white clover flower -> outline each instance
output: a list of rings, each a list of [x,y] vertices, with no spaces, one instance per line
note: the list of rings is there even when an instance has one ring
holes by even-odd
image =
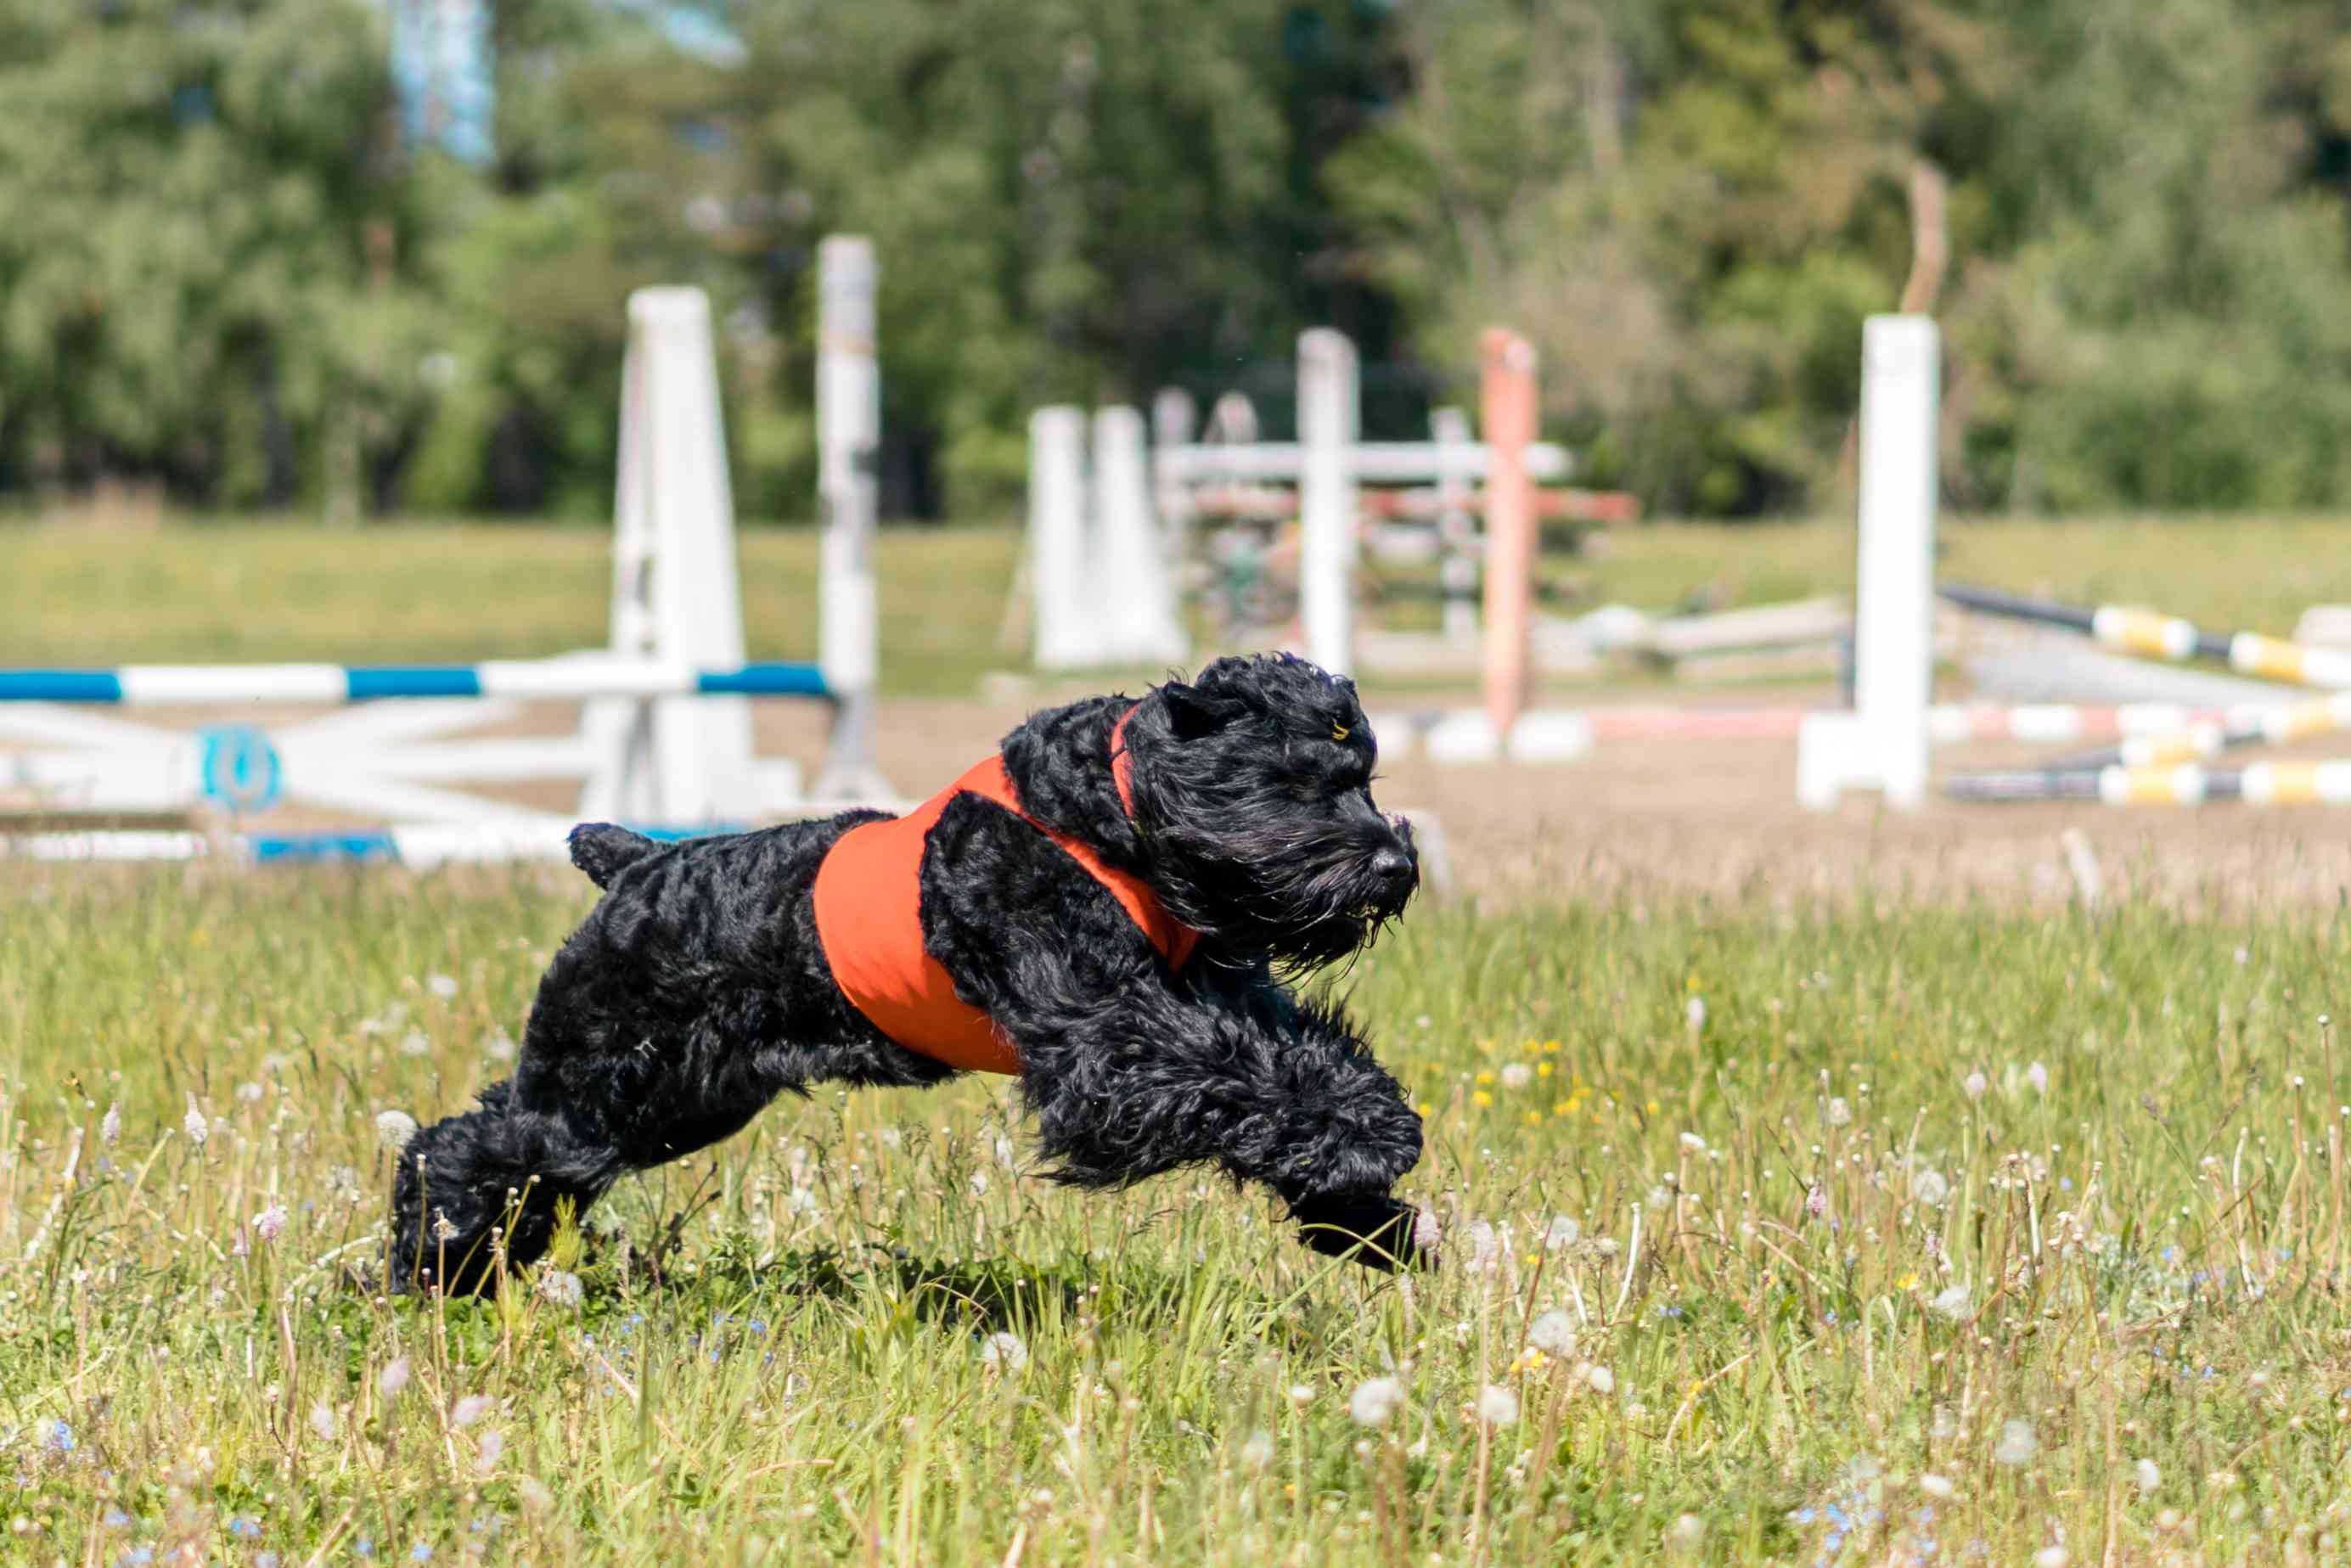
[[[561,1270],[548,1270],[539,1275],[535,1285],[536,1292],[543,1299],[554,1305],[568,1310],[577,1310],[581,1304],[585,1295],[582,1282],[576,1274]]]
[[[274,1243],[284,1230],[289,1216],[283,1204],[273,1199],[270,1204],[253,1217],[254,1230],[260,1241],[266,1245]]]
[[[395,1399],[407,1385],[411,1376],[411,1364],[407,1355],[402,1355],[386,1364],[379,1375],[378,1386],[381,1395],[387,1400]]]
[[[2022,1419],[2012,1419],[2004,1423],[2000,1439],[1991,1455],[1996,1462],[2011,1467],[2022,1466],[2031,1461],[2037,1450],[2037,1440],[2031,1424]]]
[[[1019,1372],[1027,1365],[1029,1358],[1028,1348],[1019,1336],[1008,1332],[999,1331],[989,1335],[982,1344],[981,1358],[984,1364],[1008,1372]]]
[[[120,1103],[117,1101],[110,1103],[100,1123],[99,1134],[102,1145],[110,1146],[120,1139],[121,1126]]]
[[[1555,1357],[1565,1357],[1573,1353],[1575,1342],[1573,1324],[1567,1312],[1553,1308],[1537,1316],[1529,1326],[1528,1340],[1535,1348]]]
[[[337,1419],[334,1412],[323,1400],[313,1404],[308,1415],[308,1423],[315,1435],[321,1440],[331,1441],[336,1434]]]
[[[1961,1284],[1954,1284],[1938,1292],[1930,1302],[1932,1310],[1940,1314],[1955,1320],[1968,1315],[1971,1307],[1971,1296],[1968,1288]]]
[[[1360,1384],[1350,1396],[1349,1408],[1353,1419],[1359,1425],[1376,1428],[1385,1424],[1404,1400],[1404,1392],[1400,1383],[1393,1377],[1375,1377]]]
[[[1546,1236],[1546,1247],[1551,1249],[1559,1249],[1573,1246],[1580,1238],[1581,1228],[1578,1221],[1567,1216],[1557,1216],[1551,1221]]]
[[[183,1133],[193,1145],[200,1148],[204,1145],[210,1134],[210,1124],[196,1105],[193,1097],[190,1096],[183,1124]]]
[[[1524,1088],[1533,1080],[1532,1069],[1524,1062],[1512,1061],[1504,1067],[1499,1075],[1501,1083],[1506,1089],[1516,1090]]]
[[[453,999],[457,996],[459,989],[458,982],[451,976],[436,973],[428,976],[426,981],[427,989],[435,997],[444,1000]]]
[[[1263,1429],[1252,1431],[1240,1448],[1240,1458],[1251,1469],[1261,1469],[1270,1463],[1275,1454],[1275,1443],[1270,1434]]]
[[[379,1145],[395,1153],[403,1149],[419,1130],[418,1124],[413,1116],[402,1111],[387,1110],[378,1113],[373,1121]]]
[[[2026,1068],[2025,1080],[2036,1093],[2044,1094],[2048,1092],[2049,1071],[2042,1061],[2035,1060]]]
[[[1490,1426],[1502,1427],[1513,1424],[1520,1416],[1520,1401],[1516,1394],[1507,1387],[1488,1385],[1483,1390],[1478,1402],[1478,1415],[1480,1421]]]
[[[1842,1097],[1831,1097],[1826,1109],[1826,1119],[1830,1125],[1840,1127],[1850,1124],[1855,1117],[1850,1104]]]
[[[1912,1174],[1910,1185],[1913,1197],[1929,1207],[1940,1207],[1949,1196],[1949,1183],[1941,1174],[1929,1167],[1920,1167]]]
[[[493,1402],[488,1396],[477,1394],[466,1396],[458,1400],[453,1408],[451,1418],[455,1427],[465,1427],[473,1426],[491,1410]]]

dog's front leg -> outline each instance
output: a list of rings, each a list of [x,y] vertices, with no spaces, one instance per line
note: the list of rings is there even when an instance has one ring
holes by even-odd
[[[1089,1186],[1118,1185],[1186,1164],[1207,1163],[1270,1188],[1285,1201],[1310,1247],[1381,1267],[1423,1260],[1414,1237],[1415,1209],[1389,1196],[1394,1186],[1421,1157],[1423,1128],[1396,1082],[1375,1060],[1340,1011],[1304,1002],[1264,975],[1206,970],[1195,977],[1127,989],[1113,1005],[1019,1019],[1024,1088],[1058,1178]]]

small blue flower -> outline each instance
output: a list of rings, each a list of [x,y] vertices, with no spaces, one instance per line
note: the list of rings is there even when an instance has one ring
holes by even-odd
[[[259,1523],[249,1517],[240,1516],[232,1519],[229,1528],[232,1534],[246,1539],[257,1538],[261,1532]]]
[[[152,1563],[154,1558],[153,1547],[144,1545],[125,1550],[119,1561],[123,1563],[135,1565]]]
[[[72,1429],[68,1422],[61,1417],[54,1421],[47,1438],[47,1446],[55,1452],[61,1455],[73,1452],[77,1445]]]
[[[361,1536],[356,1541],[354,1548],[357,1554],[362,1557],[371,1557],[375,1548],[371,1538]]]
[[[755,1334],[764,1335],[768,1331],[768,1324],[762,1320],[754,1319],[749,1322],[749,1329]]]
[[[1790,1517],[1792,1522],[1801,1525],[1809,1524],[1815,1521],[1818,1516],[1817,1511],[1809,1505],[1791,1513]]]
[[[255,1560],[255,1568],[279,1568],[279,1555],[273,1552],[264,1552],[257,1554]]]
[[[410,1556],[413,1561],[422,1563],[430,1561],[434,1554],[434,1548],[427,1542],[420,1539],[412,1545]]]
[[[105,1512],[102,1522],[109,1529],[123,1529],[132,1522],[131,1517],[120,1508],[110,1507]]]

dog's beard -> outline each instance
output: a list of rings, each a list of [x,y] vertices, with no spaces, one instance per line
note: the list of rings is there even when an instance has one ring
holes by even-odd
[[[1353,841],[1333,843],[1327,833],[1301,835],[1274,831],[1238,843],[1228,837],[1217,842],[1220,859],[1197,858],[1185,890],[1167,900],[1177,916],[1238,951],[1262,955],[1280,970],[1306,971],[1336,964],[1370,946],[1385,925],[1401,915],[1417,886],[1417,872],[1403,877],[1383,877],[1373,868],[1376,852]]]

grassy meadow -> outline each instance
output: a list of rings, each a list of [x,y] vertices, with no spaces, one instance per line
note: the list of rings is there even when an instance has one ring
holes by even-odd
[[[335,531],[291,521],[184,524],[147,529],[26,525],[0,530],[10,570],[0,584],[0,664],[99,665],[128,662],[451,661],[546,655],[605,642],[610,590],[609,532],[598,528],[421,524]],[[2334,518],[2223,517],[2074,521],[1949,519],[1941,533],[1942,571],[1952,579],[2092,601],[2148,602],[2213,626],[2287,633],[2308,603],[2351,601],[2351,562]],[[1006,616],[1021,538],[1011,527],[885,528],[878,545],[884,695],[969,696],[983,672],[1027,667],[1026,623]],[[1855,548],[1849,518],[1755,526],[1656,526],[1609,531],[1586,557],[1548,557],[1543,574],[1574,589],[1559,610],[1617,601],[1661,611],[1694,600],[1722,608],[1850,591]],[[747,528],[738,537],[746,630],[753,658],[810,658],[816,653],[816,537],[807,528]],[[1376,612],[1392,625],[1434,625],[1434,601],[1400,597]]]
[[[1408,1182],[1444,1235],[1441,1270],[1398,1282],[1319,1260],[1286,1238],[1265,1197],[1186,1175],[1106,1200],[1063,1195],[1040,1177],[1000,1081],[925,1093],[818,1091],[708,1155],[624,1184],[559,1261],[490,1305],[386,1301],[371,1278],[388,1175],[379,1117],[444,1113],[506,1068],[538,969],[590,892],[569,876],[112,873],[19,871],[0,891],[0,1436],[11,1473],[5,1557],[28,1563],[2055,1563],[2338,1560],[2350,1546],[2351,1329],[2342,1163],[2351,1084],[2334,1030],[2351,926],[2325,913],[2195,925],[2141,904],[2102,915],[1624,898],[1497,916],[1426,906],[1345,977],[1382,1052],[1427,1110],[1430,1154]]]

